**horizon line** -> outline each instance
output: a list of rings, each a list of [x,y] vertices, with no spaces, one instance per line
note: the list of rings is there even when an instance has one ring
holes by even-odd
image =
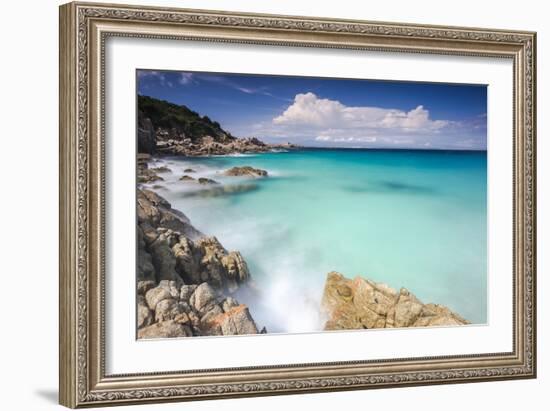
[[[397,147],[393,148],[389,147],[354,147],[332,146],[315,146],[297,145],[296,143],[297,148],[316,149],[321,149],[325,150],[332,149],[355,150],[396,150],[423,151],[456,151],[479,152],[487,152],[487,149],[481,149],[455,148],[433,148],[435,147],[427,148],[401,147]]]

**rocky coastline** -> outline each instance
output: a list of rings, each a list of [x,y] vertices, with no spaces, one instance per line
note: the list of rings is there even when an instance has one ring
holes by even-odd
[[[201,233],[182,212],[173,208],[169,202],[157,193],[170,169],[164,166],[152,166],[154,159],[169,155],[192,157],[285,151],[297,147],[289,143],[280,145],[267,144],[255,138],[236,138],[221,128],[218,123],[196,113],[186,107],[139,95],[137,175],[137,335],[139,339],[205,336],[222,336],[267,333],[266,328],[257,324],[248,306],[239,302],[237,296],[261,296],[261,291],[255,287],[246,261],[238,251],[229,251],[214,237]],[[330,330],[462,325],[470,323],[443,305],[422,303],[404,287],[399,292],[385,285],[360,277],[349,279],[338,273],[332,271],[327,277],[319,311],[320,318],[325,319],[323,329]],[[268,172],[251,166],[241,166],[219,171],[213,179],[202,176],[193,168],[185,168],[177,181],[187,185],[196,184],[199,189],[189,191],[186,195],[219,196],[254,190],[258,186],[250,182],[235,184],[219,184],[218,177],[251,180],[269,178]]]
[[[211,136],[206,136],[199,141],[194,142],[189,139],[157,139],[156,152],[162,155],[178,155],[190,157],[195,157],[217,155],[248,154],[284,151],[296,148],[298,147],[290,143],[280,144],[267,144],[255,138],[238,138],[228,141],[215,141]]]
[[[140,95],[138,99],[138,122],[137,126],[138,152],[159,155],[176,155],[193,157],[220,155],[263,153],[277,151],[286,151],[298,147],[288,142],[281,144],[268,144],[254,137],[246,138],[237,138],[221,128],[220,124],[191,110],[185,106],[173,104],[162,100]]]
[[[137,235],[138,256],[137,267],[137,338],[161,338],[220,335],[255,334],[261,332],[253,319],[247,306],[238,302],[234,295],[236,291],[252,287],[248,266],[239,252],[226,250],[215,237],[207,237],[192,226],[188,218],[182,213],[172,208],[166,200],[150,190],[137,188],[137,214],[138,218]]]

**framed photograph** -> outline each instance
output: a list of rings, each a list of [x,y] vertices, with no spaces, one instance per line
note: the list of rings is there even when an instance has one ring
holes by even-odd
[[[109,405],[527,378],[536,377],[536,350],[535,33],[512,31],[83,3],[70,3],[60,7],[60,403],[69,407]]]

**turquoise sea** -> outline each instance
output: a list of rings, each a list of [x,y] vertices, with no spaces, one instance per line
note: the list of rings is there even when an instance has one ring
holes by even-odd
[[[168,166],[173,173],[162,174],[166,181],[158,192],[190,218],[194,226],[207,235],[215,235],[227,249],[240,251],[248,263],[252,277],[263,294],[259,299],[247,302],[259,326],[265,325],[269,332],[303,332],[321,330],[318,308],[327,272],[337,271],[350,278],[360,275],[396,288],[406,287],[425,303],[434,302],[448,306],[473,323],[485,323],[487,318],[487,152],[398,150],[320,149],[307,148],[289,152],[201,158],[162,158],[156,163]],[[231,167],[246,165],[266,169],[269,178],[253,179],[221,176],[220,172]],[[197,191],[198,185],[177,181],[187,167],[197,170],[196,176],[205,176],[219,181],[224,186]]]

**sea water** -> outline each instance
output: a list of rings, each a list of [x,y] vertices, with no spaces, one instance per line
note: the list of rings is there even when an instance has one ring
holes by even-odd
[[[301,149],[295,151],[249,155],[192,158],[174,157],[159,159],[157,164],[167,166],[173,171],[162,175],[165,180],[158,192],[191,219],[192,224],[205,234],[216,236],[226,249],[240,251],[247,262],[253,279],[262,296],[247,302],[259,327],[266,325],[268,332],[303,332],[321,330],[323,319],[319,317],[319,306],[327,273],[337,271],[349,278],[360,276],[397,288],[405,287],[425,303],[432,302],[445,305],[473,323],[485,323],[487,316],[487,185],[486,152],[458,151],[384,150],[348,149]],[[221,173],[228,168],[247,165],[267,170],[269,178],[224,177]],[[222,183],[215,188],[177,180],[184,174],[210,178]],[[185,168],[193,168],[196,173],[183,173]]]

